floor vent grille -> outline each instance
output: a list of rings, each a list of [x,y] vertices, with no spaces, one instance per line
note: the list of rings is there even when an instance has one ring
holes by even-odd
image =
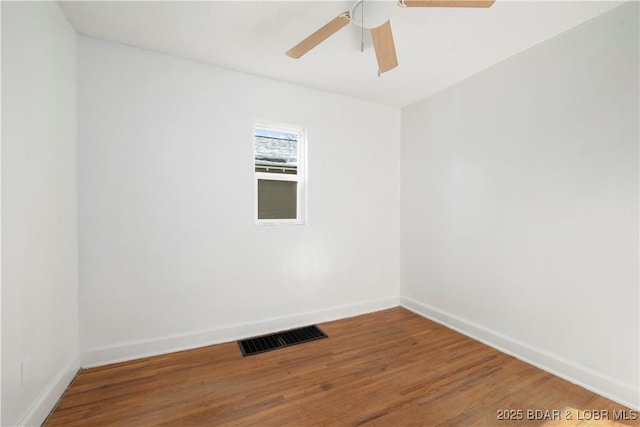
[[[321,329],[314,325],[290,330],[262,336],[238,341],[239,346],[243,356],[247,356],[261,353],[302,343],[323,338],[327,338],[327,336]]]

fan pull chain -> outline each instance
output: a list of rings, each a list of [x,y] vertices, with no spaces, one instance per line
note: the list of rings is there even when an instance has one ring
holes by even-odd
[[[362,3],[361,23],[361,53],[364,53],[364,23],[363,25],[364,17],[364,11],[365,1],[363,0]]]

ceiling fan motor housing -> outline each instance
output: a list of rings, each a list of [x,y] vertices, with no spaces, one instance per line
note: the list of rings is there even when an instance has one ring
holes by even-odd
[[[362,0],[355,3],[350,13],[351,22],[356,25],[367,29],[378,28],[390,19],[396,7],[396,2],[393,0]]]

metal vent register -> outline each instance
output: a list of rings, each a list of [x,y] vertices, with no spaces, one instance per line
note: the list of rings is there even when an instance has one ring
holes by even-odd
[[[314,325],[305,327],[290,330],[262,336],[238,341],[239,346],[243,356],[253,355],[306,342],[328,337],[321,329]]]

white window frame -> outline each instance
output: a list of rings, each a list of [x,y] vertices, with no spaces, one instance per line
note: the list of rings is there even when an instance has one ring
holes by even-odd
[[[270,123],[262,121],[255,121],[252,136],[252,157],[254,176],[254,221],[256,225],[304,225],[306,222],[306,148],[307,143],[306,134],[306,129],[300,126]],[[263,172],[255,172],[255,134],[257,129],[294,134],[298,135],[297,144],[297,170],[295,175],[291,174],[283,174]],[[297,182],[296,209],[296,219],[258,219],[258,179],[266,180],[275,180],[282,181]]]

